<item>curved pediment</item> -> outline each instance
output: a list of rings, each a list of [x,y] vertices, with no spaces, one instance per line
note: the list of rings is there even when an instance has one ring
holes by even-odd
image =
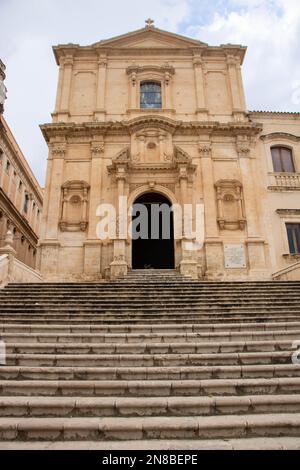
[[[163,130],[171,133],[172,134],[180,127],[182,122],[171,119],[164,116],[150,115],[143,115],[145,116],[140,116],[130,120],[126,121],[122,121],[122,126],[127,129],[129,133],[133,133],[147,128],[154,128]]]
[[[300,136],[297,136],[289,133],[281,132],[273,132],[275,133],[271,133],[261,136],[261,139],[265,141],[280,140],[284,140],[293,141],[295,142],[300,141]]]

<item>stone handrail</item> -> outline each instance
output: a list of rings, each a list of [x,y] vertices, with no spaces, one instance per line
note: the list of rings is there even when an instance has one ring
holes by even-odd
[[[274,280],[289,281],[293,281],[300,280],[300,261],[297,262],[273,274],[272,276]]]
[[[269,189],[279,190],[281,189],[296,190],[300,190],[300,173],[269,173]]]
[[[0,248],[0,288],[4,288],[8,283],[13,282],[23,283],[34,282],[43,282],[41,274],[37,271],[23,263],[16,258],[16,252],[13,247],[13,234],[9,231],[6,236],[4,248]]]

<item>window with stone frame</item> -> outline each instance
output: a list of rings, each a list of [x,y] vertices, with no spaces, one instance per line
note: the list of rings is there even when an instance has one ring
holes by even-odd
[[[29,203],[29,196],[27,193],[25,196],[23,209],[24,213],[28,214],[26,213],[28,213]]]
[[[293,153],[291,149],[286,147],[281,146],[271,147],[271,149],[273,165],[274,172],[287,173],[295,173],[295,168],[293,158]]]
[[[143,109],[162,109],[162,101],[161,84],[158,82],[152,82],[148,81],[146,82],[142,82],[140,86],[140,107]]]
[[[288,239],[290,254],[300,254],[300,223],[287,223],[286,226]]]
[[[7,160],[6,163],[6,171],[9,175],[10,171],[11,164],[9,160]]]

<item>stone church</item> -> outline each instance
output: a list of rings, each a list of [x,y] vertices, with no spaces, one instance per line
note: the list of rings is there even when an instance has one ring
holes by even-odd
[[[196,279],[213,280],[242,280],[299,279],[300,231],[300,113],[248,112],[241,71],[247,47],[229,44],[213,47],[199,41],[158,29],[150,19],[144,28],[88,46],[70,44],[53,47],[59,71],[56,103],[51,123],[42,125],[41,129],[49,148],[49,154],[43,213],[43,226],[40,243],[40,270],[45,280],[95,281],[125,275],[129,269],[175,269]],[[188,249],[185,237],[174,237],[174,218],[170,218],[170,239],[133,240],[129,233],[119,233],[106,239],[97,237],[99,204],[110,204],[115,207],[117,221],[120,197],[126,200],[129,208],[136,203],[144,204],[150,210],[153,204],[203,207],[203,242]],[[196,216],[194,211],[190,219],[194,228]]]

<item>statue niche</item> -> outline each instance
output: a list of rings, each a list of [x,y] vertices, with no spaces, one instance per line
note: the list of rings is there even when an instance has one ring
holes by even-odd
[[[215,185],[217,196],[217,218],[218,224],[221,230],[244,230],[246,224],[246,220],[244,212],[242,185],[238,180],[219,180]]]
[[[90,186],[85,181],[69,181],[62,186],[62,193],[61,216],[59,224],[60,230],[63,232],[73,232],[86,231],[88,224],[88,199]]]

